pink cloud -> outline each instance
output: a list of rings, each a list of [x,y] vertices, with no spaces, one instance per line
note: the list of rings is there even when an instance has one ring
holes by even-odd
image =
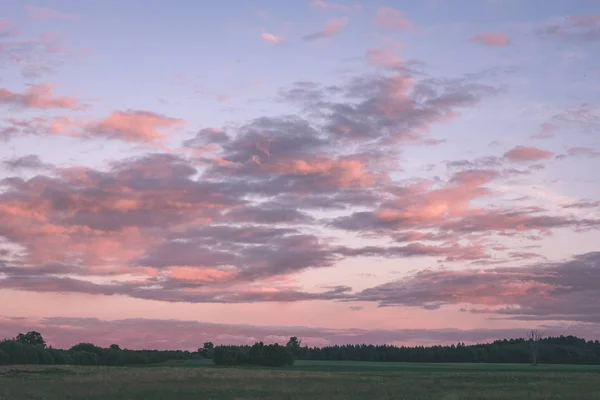
[[[544,122],[541,126],[539,132],[532,136],[532,138],[539,139],[544,139],[551,138],[555,136],[555,125],[549,122]]]
[[[387,222],[398,223],[404,226],[416,226],[428,223],[439,223],[448,218],[452,218],[464,215],[469,212],[469,206],[472,201],[489,193],[483,186],[497,177],[498,173],[491,170],[475,170],[471,171],[463,171],[456,174],[446,186],[430,190],[431,182],[422,182],[409,187],[406,192],[400,194],[393,200],[385,204],[375,211],[375,217]]]
[[[233,271],[220,270],[213,268],[205,268],[193,266],[194,267],[186,266],[172,266],[168,268],[169,276],[178,280],[191,281],[198,283],[205,283],[229,280],[235,276],[237,272]]]
[[[540,161],[552,157],[553,153],[549,151],[544,150],[534,147],[520,146],[516,146],[504,154],[503,157],[511,161],[516,162],[527,162]]]
[[[432,269],[419,271],[400,280],[367,289],[357,295],[356,299],[368,299],[384,306],[402,305],[435,309],[445,305],[466,303],[486,307],[472,310],[472,312],[494,314],[509,319],[536,321],[556,320],[598,323],[598,307],[590,306],[594,297],[599,271],[600,253],[592,252],[579,255],[563,262],[530,264],[519,267],[500,267],[491,269],[439,270]]]
[[[29,18],[37,20],[60,19],[75,19],[76,16],[72,14],[67,14],[48,8],[42,7],[38,7],[26,6],[25,9],[29,17]]]
[[[576,16],[570,17],[570,20],[574,23],[572,24],[583,26],[589,26],[593,25],[600,24],[600,15],[578,15],[580,16]]]
[[[402,66],[402,59],[391,51],[381,47],[374,47],[369,49],[367,55],[367,60],[369,64],[381,67],[390,68],[396,68]]]
[[[0,18],[0,38],[7,37],[16,36],[17,34],[17,30],[13,24],[8,20]]]
[[[266,41],[273,42],[271,43],[279,44],[283,43],[283,39],[280,37],[267,32],[263,32],[261,35],[262,39],[263,39]]]
[[[509,36],[503,33],[491,32],[482,33],[475,35],[472,39],[472,41],[486,46],[499,47],[508,45],[511,41]]]
[[[166,139],[169,130],[181,128],[186,122],[181,119],[168,117],[147,111],[128,110],[130,111],[115,111],[100,121],[91,125],[89,129],[92,135],[98,135],[133,142],[160,143]]]
[[[357,11],[361,9],[361,7],[359,4],[355,4],[352,6],[348,6],[340,4],[319,0],[311,2],[311,5],[316,8],[329,11],[346,12]]]
[[[585,147],[582,146],[578,147],[572,147],[567,150],[568,155],[571,156],[586,156],[592,158],[596,157],[600,157],[600,150],[590,147]]]
[[[330,19],[320,31],[312,33],[303,37],[305,41],[312,41],[321,39],[333,36],[338,34],[345,29],[348,23],[347,19],[343,18],[334,18]]]
[[[359,160],[346,159],[336,160],[328,159],[324,158],[308,159],[304,160],[300,159],[278,161],[272,164],[260,165],[266,170],[272,173],[291,175],[310,176],[310,175],[323,177],[322,185],[333,185],[337,187],[362,186],[373,186],[377,180],[377,176],[368,172],[365,164]]]
[[[73,97],[61,96],[57,97],[53,96],[53,89],[52,85],[46,84],[36,84],[30,86],[28,90],[24,93],[19,93],[13,92],[7,89],[0,89],[0,104],[4,104],[27,108],[49,109],[53,108],[79,110],[85,108],[79,99]]]
[[[382,28],[392,31],[416,30],[416,25],[405,17],[403,12],[394,9],[389,7],[381,7],[377,9],[375,20],[375,24]]]

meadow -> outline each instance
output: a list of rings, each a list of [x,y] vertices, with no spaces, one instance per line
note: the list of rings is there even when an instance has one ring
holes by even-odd
[[[234,399],[238,400],[271,399],[275,400],[294,399],[418,399],[422,400],[527,399],[600,399],[600,366],[548,365],[533,366],[522,364],[432,364],[318,361],[297,361],[294,366],[283,368],[232,367],[217,367],[207,362],[190,360],[142,367],[34,366],[12,366],[0,367],[0,400],[126,399],[130,400],[153,399]]]

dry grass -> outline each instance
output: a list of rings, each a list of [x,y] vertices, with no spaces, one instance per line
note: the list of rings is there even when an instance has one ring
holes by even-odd
[[[422,399],[469,400],[530,399],[534,400],[549,399],[600,399],[600,375],[596,372],[575,372],[566,374],[561,372],[447,371],[390,371],[332,372],[222,368],[186,368],[170,367],[140,368],[19,366],[0,368],[0,400],[69,399],[208,399],[235,399],[239,400],[262,399]]]

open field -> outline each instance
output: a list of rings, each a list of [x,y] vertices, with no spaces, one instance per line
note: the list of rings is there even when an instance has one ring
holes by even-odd
[[[495,399],[600,399],[600,368],[596,366],[547,366],[533,367],[525,365],[497,364],[430,364],[342,362],[301,362],[289,369],[219,368],[200,363],[177,363],[181,366],[129,367],[20,366],[0,367],[0,400],[123,399],[133,400],[144,399],[278,399],[434,399],[438,400]]]

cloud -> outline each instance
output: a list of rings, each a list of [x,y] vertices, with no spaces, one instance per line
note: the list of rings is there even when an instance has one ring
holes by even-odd
[[[588,42],[592,42],[600,40],[600,15],[578,15],[566,18],[561,21],[548,24],[538,29],[538,33],[546,38],[585,43]]]
[[[0,122],[0,140],[25,135],[41,136],[46,135],[55,135],[85,138],[104,138],[137,143],[143,143],[162,146],[168,138],[169,133],[181,129],[185,124],[184,120],[154,113],[150,111],[138,110],[128,110],[124,111],[114,111],[104,118],[97,120],[74,119],[63,116],[45,117],[41,116],[31,117],[27,119],[8,118]],[[64,98],[56,98],[52,100],[62,104]],[[49,100],[44,99],[42,104],[48,104]]]
[[[271,343],[275,340],[284,345],[291,336],[301,337],[303,345],[316,346],[370,343],[375,344],[392,344],[421,345],[489,342],[506,338],[520,338],[525,336],[527,328],[479,329],[397,329],[393,330],[369,329],[335,329],[319,327],[291,326],[267,326],[215,323],[199,321],[150,319],[137,318],[114,320],[103,320],[95,318],[82,318],[54,317],[42,319],[6,317],[0,317],[0,337],[14,337],[20,332],[35,330],[41,332],[48,343],[57,348],[68,348],[83,341],[88,341],[100,346],[107,347],[116,342],[123,348],[136,349],[178,349],[196,351],[205,341],[212,341],[215,345],[230,344],[252,344],[258,341]],[[600,337],[597,326],[561,325],[544,326],[544,332],[548,335],[572,334],[583,335],[589,340]],[[141,337],[138,332],[146,332]],[[357,313],[363,312],[354,307]]]
[[[81,135],[81,129],[85,126],[84,122],[72,119],[68,117],[60,116],[50,117],[36,116],[28,119],[12,118],[8,118],[0,122],[0,140],[5,140],[24,135],[40,136],[49,135],[56,135],[76,137]]]
[[[600,157],[600,150],[594,149],[596,148],[588,147],[581,146],[579,147],[572,147],[567,150],[567,154],[570,156],[583,156],[591,158],[595,158]]]
[[[467,215],[460,219],[446,222],[442,225],[442,229],[452,231],[459,233],[488,232],[492,231],[508,233],[524,232],[538,230],[542,232],[546,232],[551,229],[567,227],[590,228],[596,228],[600,226],[600,220],[580,220],[574,217],[570,217],[542,214],[544,210],[532,209],[513,209],[511,210],[491,210],[474,212]]]
[[[539,132],[533,135],[532,134],[532,138],[537,139],[546,139],[551,138],[555,136],[555,125],[549,122],[546,122],[541,125]]]
[[[417,242],[402,246],[392,246],[388,247],[374,246],[361,247],[357,248],[339,247],[335,251],[344,256],[363,257],[403,258],[414,257],[442,257],[446,262],[467,261],[486,259],[491,258],[485,251],[484,247],[475,245],[465,246],[455,245],[439,246],[422,244]]]
[[[221,129],[217,128],[204,128],[197,133],[194,138],[185,140],[182,145],[187,148],[203,148],[209,145],[220,145],[229,141],[230,139],[226,132]]]
[[[9,170],[14,170],[25,169],[38,170],[52,168],[52,166],[41,161],[40,157],[34,154],[23,156],[4,160],[3,163]]]
[[[59,19],[67,20],[76,18],[76,16],[72,14],[67,14],[48,8],[42,7],[38,7],[26,6],[25,9],[30,19],[38,20]]]
[[[345,29],[348,23],[346,18],[334,18],[329,20],[321,30],[307,35],[302,38],[306,41],[311,41],[318,40],[333,36],[338,34]]]
[[[9,21],[5,19],[0,19],[0,38],[4,38],[16,36],[18,32],[14,24]]]
[[[531,162],[540,161],[552,157],[553,153],[549,151],[544,150],[534,147],[521,146],[517,146],[506,152],[503,156],[504,158],[513,162]]]
[[[562,205],[563,208],[593,208],[600,207],[600,201],[584,200],[582,200],[577,202],[568,204]]]
[[[332,221],[332,225],[340,229],[355,230],[397,230],[418,227],[426,228],[440,225],[443,221],[469,214],[469,204],[476,199],[488,195],[489,191],[484,185],[497,177],[498,173],[494,171],[472,171],[462,171],[454,175],[447,184],[441,187],[435,187],[433,182],[422,181],[395,191],[386,202],[380,203],[378,207],[372,211],[364,212],[356,212],[351,215],[337,218]]]
[[[391,51],[381,47],[374,47],[369,49],[367,55],[367,60],[369,64],[376,66],[388,68],[397,68],[402,67],[403,63],[402,59]]]
[[[360,4],[355,3],[354,5],[350,6],[340,4],[336,3],[318,0],[316,1],[312,1],[311,4],[313,7],[328,11],[345,12],[359,11],[361,8]]]
[[[163,142],[167,137],[167,132],[171,130],[180,128],[185,124],[184,120],[165,116],[148,111],[134,110],[128,110],[126,111],[117,111],[113,112],[103,119],[88,126],[86,129],[89,135],[96,136],[100,136],[132,142],[159,143]]]
[[[389,7],[379,7],[377,10],[375,20],[374,19],[375,24],[384,29],[395,32],[406,30],[416,30],[416,25],[405,17],[403,12],[394,9]]]
[[[406,145],[431,143],[433,126],[451,123],[462,112],[497,94],[499,89],[482,81],[482,73],[449,78],[429,76],[420,63],[396,67],[386,61],[386,68],[376,74],[360,75],[327,86],[305,80],[279,92],[279,98],[299,110],[296,115],[270,114],[223,128],[203,128],[184,140],[180,149],[118,160],[98,169],[83,166],[57,167],[4,177],[0,182],[0,234],[12,252],[0,262],[0,287],[26,291],[83,293],[170,302],[225,303],[320,301],[346,301],[354,297],[351,288],[343,286],[308,292],[295,282],[296,276],[305,271],[329,268],[346,259],[361,257],[393,258],[426,257],[434,262],[491,263],[529,259],[538,255],[524,248],[500,247],[497,237],[547,235],[556,229],[593,230],[599,223],[591,217],[581,218],[540,208],[496,205],[499,185],[508,177],[533,171],[537,166],[508,172],[504,165],[511,158],[493,156],[451,161],[437,177],[408,179],[401,174]],[[170,132],[183,126],[183,120],[147,111],[116,111],[99,120],[76,120],[61,116],[10,117],[0,122],[0,133],[9,139],[21,134],[67,134],[83,138],[110,138],[132,143],[164,144]],[[42,161],[34,157],[10,160],[5,166],[37,168]],[[369,237],[358,245],[340,242],[344,230]]]
[[[512,267],[501,267],[488,269],[452,270],[423,270],[399,280],[364,290],[356,295],[355,299],[359,301],[376,301],[381,306],[409,306],[433,309],[452,304],[468,304],[486,308],[473,310],[512,319],[519,319],[531,321],[542,320],[584,322],[592,322],[596,323],[600,321],[600,308],[593,299],[597,296],[597,289],[600,282],[600,253],[592,252],[576,256],[570,260],[561,262],[532,264],[516,268]]]
[[[262,39],[263,39],[266,41],[273,42],[271,43],[279,44],[283,43],[283,39],[280,37],[267,32],[263,32],[261,35]]]
[[[499,47],[507,46],[511,41],[510,37],[504,33],[490,32],[484,32],[486,33],[481,33],[474,36],[471,40],[475,42],[486,46]]]
[[[88,50],[71,48],[66,44],[63,36],[55,32],[44,32],[35,36],[28,37],[11,23],[0,20],[0,39],[5,39],[0,42],[0,68],[15,68],[28,81],[39,78],[53,72],[61,65],[70,61],[77,61],[89,54]]]
[[[35,84],[30,86],[26,93],[16,93],[4,88],[0,89],[0,104],[9,105],[20,108],[53,109],[64,109],[79,110],[84,108],[79,99],[73,97],[61,96],[57,97],[53,96],[53,89],[51,85],[47,84]]]

